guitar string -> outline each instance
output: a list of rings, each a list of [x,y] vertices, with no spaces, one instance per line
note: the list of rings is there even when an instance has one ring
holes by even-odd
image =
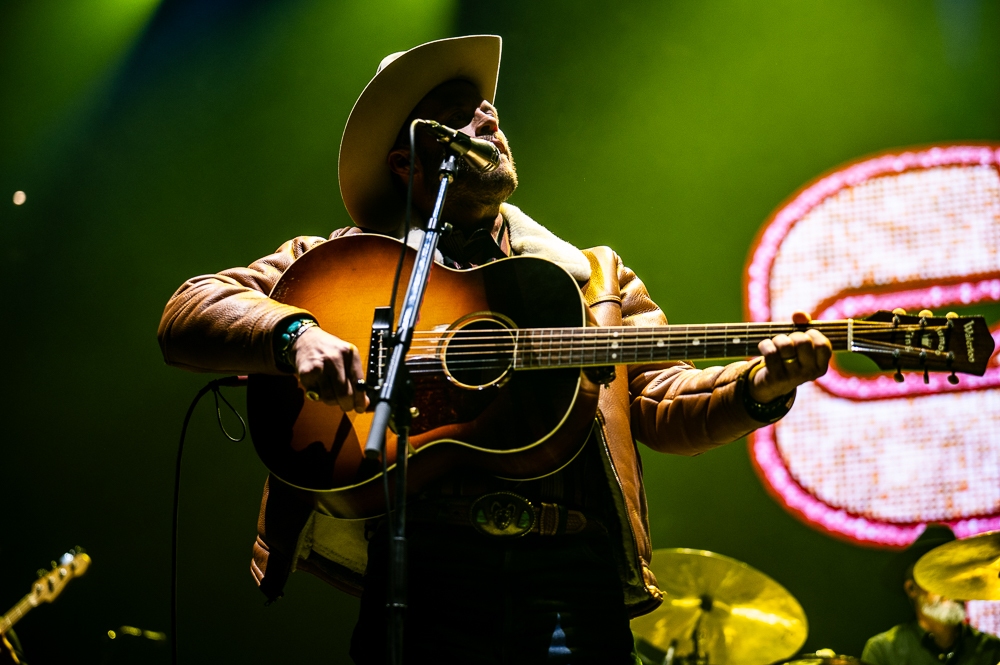
[[[752,339],[762,340],[774,336],[760,331],[749,334],[703,335],[682,334],[676,335],[665,335],[654,333],[635,334],[623,336],[594,335],[569,335],[544,332],[544,329],[534,329],[530,334],[490,334],[454,336],[446,335],[415,340],[410,349],[434,349],[446,342],[464,349],[469,348],[524,344],[542,346],[592,344],[606,346],[613,343],[641,343],[652,344],[661,342],[677,346],[697,346],[701,344],[743,344]],[[937,330],[924,328],[911,331],[896,328],[891,331],[885,331],[886,335],[904,334],[909,332],[929,334],[937,333]],[[865,330],[855,331],[854,336],[871,335],[882,331]],[[846,336],[843,331],[827,331],[827,338]]]
[[[722,341],[738,338],[742,341],[747,337],[770,337],[778,334],[795,332],[800,330],[784,327],[778,330],[757,328],[752,330],[731,328],[724,331],[677,330],[621,328],[592,330],[585,328],[538,328],[495,330],[416,331],[420,337],[413,342],[425,345],[463,338],[479,341],[506,340],[513,338],[554,343],[563,343],[569,341],[624,341],[648,338],[655,341],[664,340],[697,340]],[[924,327],[916,326],[877,326],[860,328],[866,333],[883,331],[888,334],[913,333],[932,333],[947,331],[947,326]],[[848,331],[846,326],[826,327],[828,332],[833,334]]]
[[[860,349],[873,353],[889,353],[898,349],[907,353],[904,359],[912,360],[918,353],[921,347],[910,347],[858,339],[858,345],[865,348]],[[553,354],[548,354],[547,362],[539,362],[540,358],[528,359],[527,364],[516,365],[516,369],[526,369],[552,367],[582,367],[591,364],[586,362],[574,362],[571,356],[564,364],[561,356],[556,352],[555,363],[551,362]],[[416,373],[441,372],[445,364],[438,358],[423,356],[407,361],[407,368]],[[447,365],[465,370],[488,369],[496,369],[497,364],[481,364],[481,356],[469,359],[454,360],[449,356]],[[928,366],[940,365],[942,359],[931,356],[925,360]],[[695,360],[698,358],[690,357],[675,360]],[[713,360],[721,360],[725,358],[709,357]],[[423,367],[432,367],[432,370],[424,370]],[[733,358],[745,357],[741,355],[734,355]],[[662,358],[649,360],[667,360]],[[623,358],[629,354],[623,353]],[[508,366],[513,363],[507,362]]]
[[[677,324],[661,327],[644,327],[638,328],[630,326],[590,328],[582,327],[499,328],[492,328],[487,330],[463,328],[455,330],[419,330],[414,332],[414,336],[435,336],[443,339],[452,336],[490,335],[497,333],[501,336],[512,334],[535,334],[560,332],[561,334],[574,335],[580,333],[593,336],[622,334],[634,336],[639,335],[686,336],[696,333],[712,336],[727,336],[738,332],[769,334],[786,331],[793,332],[802,330],[802,326],[791,324],[774,324],[746,323],[744,324],[725,324],[719,327],[709,327],[699,324],[687,326]],[[946,330],[947,326],[893,325],[879,322],[855,322],[854,328],[882,329],[892,331]],[[817,322],[807,325],[806,329],[815,329],[846,330],[849,325],[845,322]]]
[[[585,336],[561,336],[557,338],[543,333],[533,333],[529,335],[487,335],[459,340],[445,336],[437,339],[422,339],[411,346],[411,353],[436,353],[444,341],[450,341],[448,355],[458,355],[517,349],[523,349],[527,352],[583,352],[628,349],[634,351],[637,346],[661,349],[681,347],[747,345],[767,339],[766,335],[760,334],[738,337],[731,336],[701,335],[694,337],[685,335],[683,340],[665,338],[660,335],[633,335],[622,337],[601,338],[593,335]],[[831,340],[847,340],[849,335],[831,332],[825,336]],[[876,331],[867,330],[853,335],[857,340]],[[926,333],[935,332],[927,328],[921,330]],[[893,329],[893,335],[901,329]],[[612,342],[618,346],[611,347]]]
[[[566,355],[572,360],[579,355],[581,359],[591,355],[596,362],[603,353],[607,361],[618,359],[627,360],[631,355],[634,360],[648,356],[650,360],[676,360],[706,358],[736,358],[760,355],[755,352],[749,354],[746,346],[743,353],[738,353],[739,349],[732,349],[733,353],[728,353],[729,349],[710,348],[706,347],[703,354],[695,353],[680,354],[675,358],[671,358],[670,349],[663,347],[634,347],[624,346],[609,352],[605,347],[578,347],[571,349],[558,349],[511,347],[484,351],[450,351],[443,354],[452,362],[471,362],[501,355],[513,356],[516,350],[519,361],[527,357],[526,362],[538,361],[540,356],[561,358]],[[940,359],[939,350],[924,347],[867,340],[855,340],[855,349],[864,344],[875,350],[899,350],[908,356],[927,351],[934,352],[929,360]],[[432,350],[427,353],[409,353],[407,363],[422,362],[426,359],[435,358],[442,355]],[[850,351],[846,346],[833,350],[840,351]],[[835,339],[830,341],[847,341]]]

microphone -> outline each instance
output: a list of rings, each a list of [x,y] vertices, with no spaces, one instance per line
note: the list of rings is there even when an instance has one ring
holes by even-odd
[[[491,172],[499,166],[500,158],[500,152],[492,142],[472,137],[431,120],[419,120],[436,138],[466,160],[469,165],[478,170],[485,172]]]

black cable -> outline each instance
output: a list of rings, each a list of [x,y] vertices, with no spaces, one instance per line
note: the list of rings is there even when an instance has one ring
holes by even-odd
[[[211,381],[200,389],[189,406],[183,421],[179,442],[175,470],[172,519],[171,568],[171,660],[173,665],[177,665],[177,590],[178,568],[178,531],[179,497],[183,450],[187,429],[195,408],[205,394],[211,391],[215,394],[217,419],[221,430],[230,441],[241,442],[246,436],[246,424],[242,417],[220,392],[220,386],[245,386],[246,376],[231,376]],[[220,398],[236,415],[242,424],[242,432],[239,438],[231,437],[224,427],[218,402]]]
[[[395,321],[395,305],[402,268],[408,245],[408,237],[411,225],[412,198],[413,184],[413,174],[415,166],[415,128],[421,121],[417,119],[411,122],[409,132],[410,150],[409,173],[406,198],[405,219],[402,240],[403,244],[397,264],[389,306],[390,310],[390,321]]]
[[[408,247],[407,243],[411,222],[413,182],[413,174],[415,166],[415,131],[420,119],[411,121],[409,131],[410,151],[409,174],[407,186],[405,218],[403,236],[403,242],[395,273],[390,303],[390,320],[395,327],[395,305],[402,268]],[[395,536],[396,532],[393,515],[391,508],[391,501],[388,477],[388,460],[387,450],[384,445],[382,453],[383,479],[383,489],[387,523],[390,539]]]

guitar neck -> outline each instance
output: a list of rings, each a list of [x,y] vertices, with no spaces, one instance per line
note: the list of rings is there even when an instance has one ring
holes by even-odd
[[[35,606],[31,601],[31,594],[25,596],[8,612],[0,617],[0,634],[5,633],[19,620],[29,611]]]
[[[855,350],[854,332],[856,327],[887,326],[860,321],[843,320],[839,321],[814,321],[805,326],[789,323],[755,323],[684,325],[649,327],[519,329],[516,333],[516,350],[514,365],[516,369],[532,369],[599,366],[664,361],[741,358],[757,355],[759,342],[777,335],[814,328],[825,334],[830,340],[834,350]]]

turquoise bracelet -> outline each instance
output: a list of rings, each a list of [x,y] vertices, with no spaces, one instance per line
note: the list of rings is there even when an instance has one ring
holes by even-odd
[[[318,322],[314,319],[310,317],[301,317],[292,321],[278,339],[278,359],[286,366],[294,369],[294,365],[290,357],[290,353],[295,342],[306,330],[318,326]]]

